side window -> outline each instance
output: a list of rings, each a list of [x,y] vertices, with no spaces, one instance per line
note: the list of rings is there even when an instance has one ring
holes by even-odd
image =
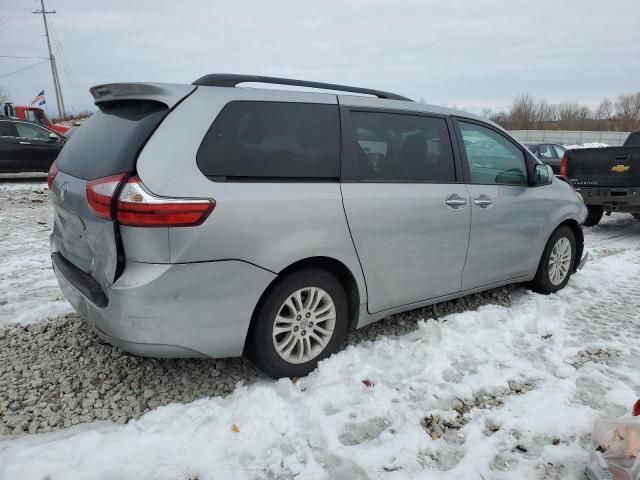
[[[258,102],[239,101],[229,103],[218,116],[205,136],[197,154],[197,165],[206,176],[265,178],[338,178],[340,174],[339,151],[339,114],[337,105],[272,102]]]
[[[359,172],[358,178],[362,180],[393,181],[418,181],[451,183],[455,182],[455,171],[452,150],[447,125],[445,119],[414,115],[390,113],[352,111],[350,114],[356,139],[356,160]]]
[[[16,126],[18,132],[18,136],[23,138],[27,138],[41,140],[49,140],[50,136],[50,132],[41,128],[35,126],[22,123],[17,123]]]
[[[2,121],[0,121],[0,137],[18,137],[18,132],[14,123],[10,122]]]
[[[542,160],[557,159],[557,156],[555,150],[554,150],[552,145],[547,144],[543,144],[539,146],[539,153],[538,158]]]
[[[25,118],[30,121],[37,122],[38,120],[38,119],[35,112],[31,110],[25,110]]]
[[[553,145],[553,147],[555,150],[558,158],[562,158],[563,157],[566,150],[564,147],[557,145]]]
[[[471,184],[498,184],[523,185],[527,183],[526,162],[523,152],[513,143],[502,135],[491,129],[475,124],[459,121],[458,124],[461,132],[469,167]]]

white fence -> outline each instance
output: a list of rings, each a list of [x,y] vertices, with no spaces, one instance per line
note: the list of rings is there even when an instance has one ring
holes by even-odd
[[[542,142],[555,143],[569,145],[573,144],[580,145],[586,143],[597,142],[606,144],[612,146],[618,146],[623,144],[630,132],[585,131],[538,130],[511,130],[510,133],[514,135],[519,141]]]

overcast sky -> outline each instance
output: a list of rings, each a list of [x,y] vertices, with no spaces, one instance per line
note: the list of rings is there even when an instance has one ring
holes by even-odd
[[[506,109],[518,93],[529,93],[553,103],[575,101],[597,106],[602,98],[640,90],[640,0],[509,0],[412,0],[306,1],[250,0],[222,1],[176,0],[172,1],[130,0],[46,0],[46,7],[58,11],[50,16],[54,35],[63,52],[57,55],[67,110],[91,109],[92,103],[87,89],[94,84],[123,81],[191,82],[203,74],[216,72],[273,75],[363,86],[392,91],[429,103],[452,106],[476,112],[485,108]],[[45,57],[47,52],[41,16],[30,13],[39,5],[39,0],[0,0],[0,55]],[[15,103],[27,103],[44,88],[50,115],[56,112],[50,68],[46,62],[27,70],[0,79],[0,85],[9,91]],[[0,58],[0,77],[40,60]]]

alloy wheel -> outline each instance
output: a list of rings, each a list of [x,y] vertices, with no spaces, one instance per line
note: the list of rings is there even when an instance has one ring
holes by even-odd
[[[288,363],[298,364],[307,362],[318,356],[325,348],[332,338],[336,324],[336,309],[333,299],[325,290],[315,287],[305,287],[296,291],[287,298],[279,309],[274,321],[272,331],[273,344],[279,356]]]
[[[549,279],[553,285],[560,285],[565,279],[569,273],[572,253],[572,249],[570,241],[566,237],[562,237],[557,240],[552,249],[549,260]]]

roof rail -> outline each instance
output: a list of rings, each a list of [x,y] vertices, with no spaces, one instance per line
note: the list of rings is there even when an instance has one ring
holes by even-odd
[[[199,78],[193,82],[193,85],[204,86],[234,87],[241,83],[260,83],[299,86],[304,87],[364,94],[375,96],[379,98],[407,101],[414,101],[410,99],[393,93],[371,89],[334,84],[301,80],[273,77],[236,74],[209,74]]]

